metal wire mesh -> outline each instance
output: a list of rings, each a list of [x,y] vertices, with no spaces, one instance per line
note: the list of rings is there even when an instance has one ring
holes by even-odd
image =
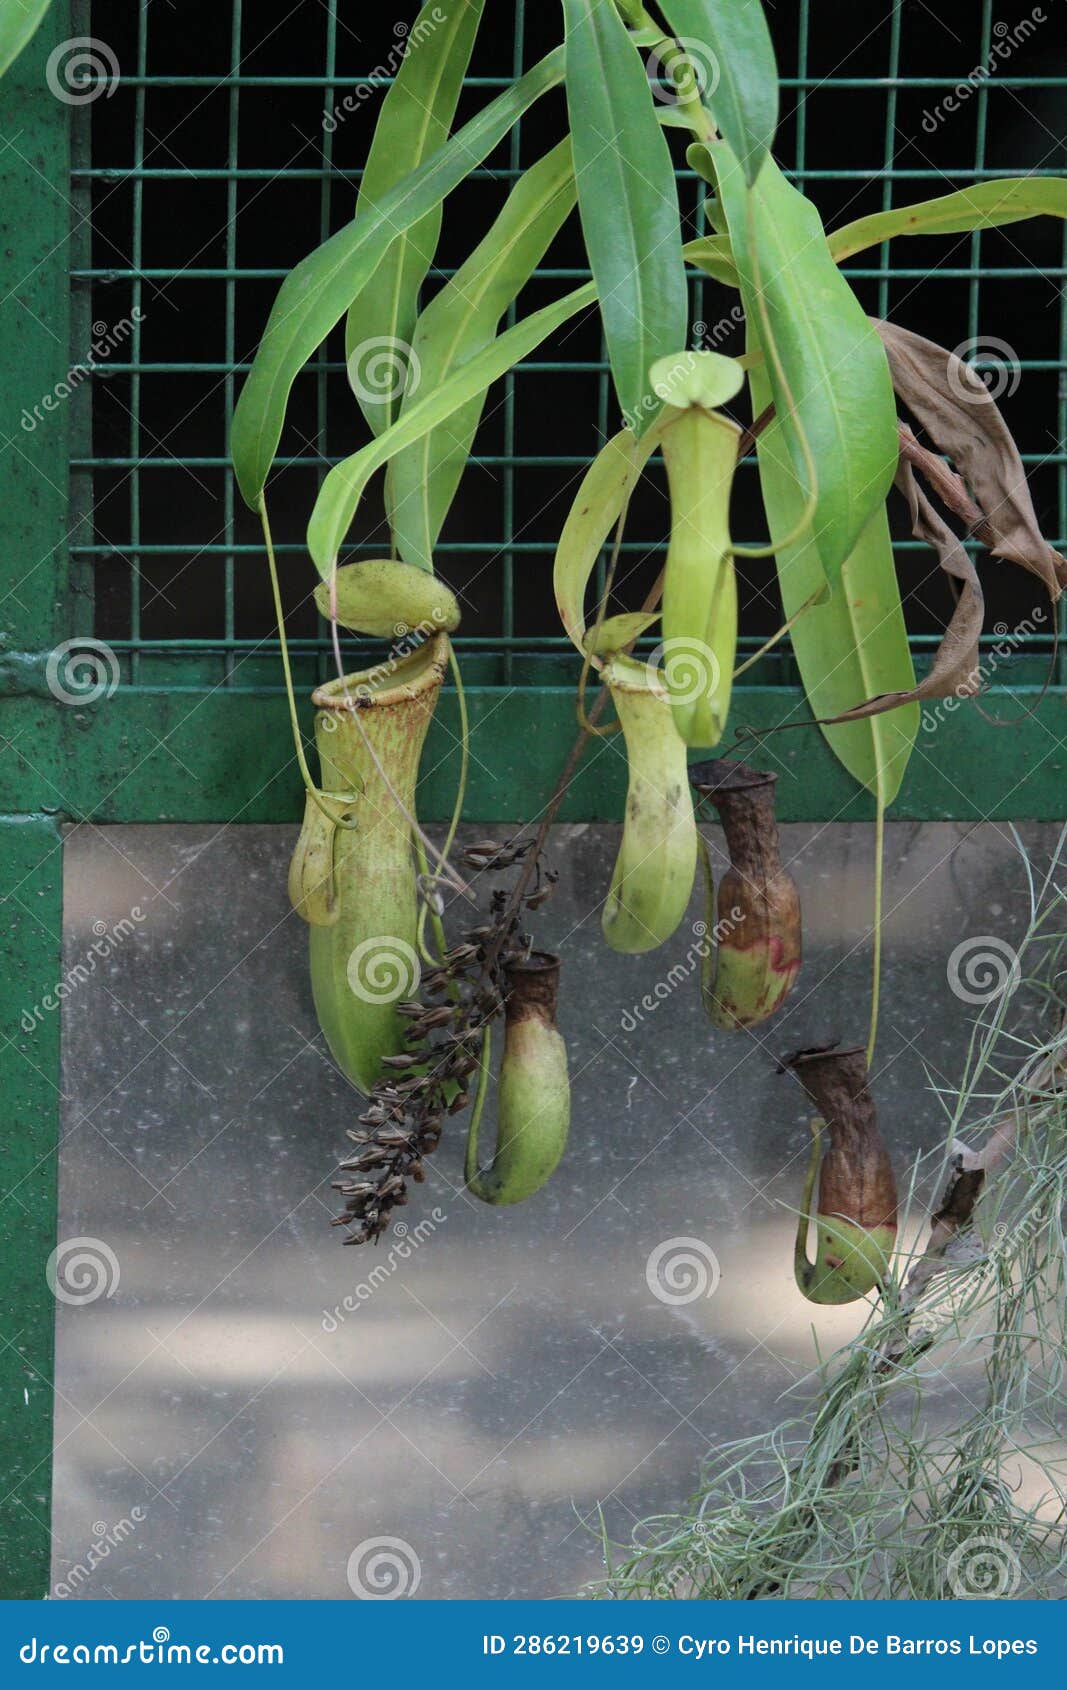
[[[72,556],[95,632],[127,655],[131,681],[256,686],[277,679],[271,619],[257,530],[236,499],[225,448],[234,399],[281,276],[350,214],[376,111],[402,39],[391,15],[370,19],[336,0],[311,8],[228,0],[188,0],[181,8],[82,0],[81,27],[113,49],[119,79],[78,112],[73,186],[86,213],[74,273],[76,333],[105,347],[84,385],[81,443],[72,465],[81,522]],[[1009,36],[987,0],[928,9],[910,2],[818,8],[800,0],[771,14],[784,84],[779,156],[832,224],[999,174],[1062,172],[1064,51],[1049,22]],[[493,390],[468,474],[439,546],[438,566],[466,603],[462,639],[471,681],[570,680],[572,664],[550,601],[551,552],[577,477],[617,419],[598,331],[590,316]],[[992,348],[1048,538],[1061,541],[1067,524],[1065,247],[1059,227],[1029,223],[949,240],[901,240],[848,265],[864,303],[948,344]],[[326,671],[325,631],[315,615],[302,530],[317,482],[365,437],[335,335],[298,381],[271,493],[291,633],[304,679]],[[550,97],[454,196],[428,293],[452,272],[486,227],[508,183],[562,133],[562,100]],[[557,11],[491,6],[460,111],[461,120],[553,42]],[[666,525],[662,486],[654,474],[630,516],[620,587],[631,605],[659,568]],[[915,646],[929,647],[947,614],[945,590],[896,515],[898,562]],[[693,279],[695,334],[722,351],[740,347],[734,296],[716,284]],[[778,622],[772,565],[750,565],[741,586],[745,640],[757,644]],[[568,228],[519,305],[530,310],[585,273],[575,227]],[[1025,617],[1033,593],[1001,569],[987,582],[992,623]],[[741,538],[762,532],[752,465],[739,478],[736,525]],[[381,507],[370,501],[353,536],[352,557],[382,551]],[[749,672],[763,684],[793,680],[787,651]],[[702,232],[701,185],[682,172],[690,233]],[[334,127],[322,121],[348,93],[353,109]],[[1048,640],[1020,639],[1020,661]]]

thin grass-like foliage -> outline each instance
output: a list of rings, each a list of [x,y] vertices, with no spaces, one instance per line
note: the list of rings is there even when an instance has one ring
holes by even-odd
[[[732,1442],[717,1451],[687,1512],[643,1521],[621,1553],[604,1538],[608,1577],[589,1594],[617,1598],[1023,1598],[1062,1595],[1067,1587],[1067,1449],[1064,1444],[1064,1201],[1067,1178],[1067,878],[1063,863],[1064,831],[1041,880],[1020,846],[1030,891],[1030,921],[1019,954],[1020,985],[991,1002],[974,1026],[962,1081],[954,1093],[933,1085],[947,1114],[947,1143],[917,1161],[911,1191],[941,1179],[943,1196],[858,1336],[797,1388],[813,1398],[810,1408],[764,1433]]]

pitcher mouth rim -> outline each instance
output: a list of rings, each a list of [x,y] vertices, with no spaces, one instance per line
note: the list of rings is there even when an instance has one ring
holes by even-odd
[[[699,795],[713,801],[716,794],[733,794],[777,783],[778,772],[757,770],[744,763],[724,758],[711,758],[689,765],[688,776],[690,783]]]
[[[504,966],[509,972],[526,973],[547,973],[561,967],[561,957],[558,953],[542,950],[534,950],[527,955],[521,952],[510,953],[503,958]]]
[[[378,708],[408,701],[439,686],[447,669],[450,645],[448,634],[442,631],[399,658],[384,660],[365,669],[337,677],[313,690],[310,703],[317,709],[337,713],[345,712],[353,708]]]
[[[866,1054],[866,1047],[862,1044],[858,1043],[848,1046],[840,1046],[836,1044],[825,1047],[813,1046],[794,1051],[786,1060],[784,1067],[795,1070],[799,1066],[823,1060],[834,1060],[858,1054]]]

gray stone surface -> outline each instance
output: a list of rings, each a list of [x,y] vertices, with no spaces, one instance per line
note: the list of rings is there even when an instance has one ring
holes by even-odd
[[[86,1597],[349,1597],[348,1558],[366,1539],[401,1538],[419,1558],[422,1597],[565,1596],[601,1570],[595,1510],[622,1539],[637,1518],[682,1504],[708,1451],[803,1404],[817,1340],[824,1353],[858,1328],[864,1307],[813,1311],[792,1286],[791,1237],[809,1139],[802,1096],[774,1059],[805,1043],[867,1036],[872,834],[866,826],[787,827],[784,847],[804,897],[806,962],[791,1005],[755,1037],[712,1034],[701,1012],[695,973],[639,1020],[633,1010],[693,949],[700,899],[668,946],[644,957],[617,958],[600,942],[598,910],[618,842],[618,828],[561,827],[554,842],[561,887],[539,919],[537,942],[564,952],[562,1018],[570,1049],[575,1103],[570,1148],[550,1188],[519,1208],[495,1212],[462,1193],[462,1128],[453,1128],[403,1217],[410,1234],[369,1249],[342,1249],[330,1179],[359,1105],[318,1038],[305,968],[306,932],[286,904],[285,871],[294,830],[268,827],[77,828],[67,846],[67,967],[136,907],[131,929],[71,994],[65,1010],[61,1236],[103,1240],[119,1266],[113,1296],[59,1309],[54,1579]],[[926,1078],[957,1078],[974,1011],[946,987],[946,957],[961,939],[990,933],[1012,942],[1025,926],[1025,875],[1006,829],[890,825],[888,830],[885,997],[874,1088],[903,1185],[910,1156],[941,1141],[944,1121]],[[722,1269],[716,1294],[665,1306],[645,1283],[649,1252],[671,1238],[697,1239]],[[107,1542],[109,1551],[86,1580],[71,1571]],[[1054,829],[1024,829],[1033,849],[1049,848]]]

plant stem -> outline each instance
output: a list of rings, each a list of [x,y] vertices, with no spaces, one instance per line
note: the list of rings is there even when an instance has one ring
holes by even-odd
[[[464,1168],[464,1179],[467,1186],[472,1186],[478,1175],[478,1144],[480,1123],[487,1095],[491,1069],[491,1024],[487,1023],[484,1029],[480,1054],[480,1063],[477,1089],[468,1129]]]
[[[323,801],[323,796],[311,775],[305,756],[294,691],[276,562],[265,497],[261,495],[258,507],[268,564],[293,740],[298,765],[307,792],[323,815],[337,826],[354,827],[356,823],[334,813]],[[357,802],[356,794],[342,796],[337,800],[345,809]]]
[[[885,806],[883,785],[879,779],[876,802],[874,889],[874,938],[872,968],[872,987],[870,1025],[866,1056],[868,1071],[872,1065],[876,1041],[879,1007],[882,946],[884,856]]]

